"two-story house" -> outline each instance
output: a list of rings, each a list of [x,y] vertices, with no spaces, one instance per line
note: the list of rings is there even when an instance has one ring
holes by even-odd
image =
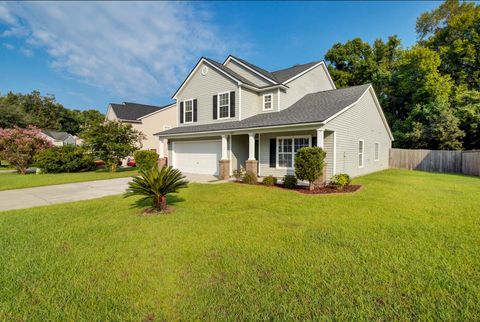
[[[158,138],[153,135],[160,130],[167,130],[176,126],[177,126],[178,120],[177,105],[173,103],[165,106],[155,106],[129,102],[125,102],[121,104],[110,103],[107,108],[106,119],[131,124],[134,129],[142,132],[145,136],[141,143],[144,150],[155,150],[158,154],[159,143]]]
[[[336,173],[346,173],[356,176],[388,168],[389,150],[393,137],[372,86],[368,84],[348,88],[336,89],[324,62],[320,61],[299,65],[277,71],[269,72],[237,57],[229,56],[223,64],[207,58],[201,58],[173,96],[177,106],[178,127],[156,133],[160,141],[160,157],[167,159],[169,164],[187,173],[213,174],[225,179],[236,169],[242,167],[255,172],[260,176],[272,175],[279,177],[294,173],[294,161],[296,150],[306,146],[320,146],[326,151],[327,179]]]

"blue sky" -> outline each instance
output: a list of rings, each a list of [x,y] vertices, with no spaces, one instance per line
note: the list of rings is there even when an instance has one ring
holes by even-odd
[[[434,9],[440,2],[351,1],[347,2],[227,2],[190,3],[140,2],[134,3],[94,2],[80,3],[36,2],[22,3],[0,2],[0,92],[4,94],[9,91],[26,93],[36,89],[45,94],[54,94],[59,102],[70,108],[96,108],[104,113],[109,102],[133,101],[146,104],[163,105],[169,103],[171,95],[201,56],[206,56],[222,61],[230,52],[268,70],[280,69],[296,64],[322,59],[326,51],[335,43],[359,37],[369,42],[395,34],[401,38],[404,46],[410,46],[416,42],[415,20],[422,12]]]

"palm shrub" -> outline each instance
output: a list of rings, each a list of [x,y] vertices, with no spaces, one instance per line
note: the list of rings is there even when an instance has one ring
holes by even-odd
[[[170,166],[164,166],[160,168],[156,167],[140,170],[140,175],[133,178],[132,182],[130,182],[124,197],[137,196],[144,196],[139,202],[150,201],[154,209],[164,211],[167,209],[167,194],[172,193],[178,193],[178,190],[188,186],[188,182],[180,171]]]
[[[143,150],[139,150],[134,153],[134,157],[136,165],[137,166],[142,169],[149,169],[156,166],[157,164],[158,159],[158,155],[155,151]]]
[[[319,147],[306,147],[298,150],[295,156],[295,173],[296,177],[300,180],[307,180],[309,183],[309,190],[314,190],[315,182],[322,176],[324,164],[324,160],[326,155],[325,151]]]

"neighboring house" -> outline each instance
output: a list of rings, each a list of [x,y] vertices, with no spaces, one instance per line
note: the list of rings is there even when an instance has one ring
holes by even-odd
[[[262,176],[272,175],[278,177],[294,173],[294,154],[299,148],[307,146],[320,146],[326,151],[327,179],[336,173],[346,173],[356,176],[388,168],[389,151],[393,137],[372,86],[368,84],[348,88],[336,89],[324,61],[319,61],[270,72],[234,56],[229,56],[223,64],[207,58],[201,58],[173,96],[178,108],[177,118],[179,126],[156,134],[160,141],[160,156],[168,157],[168,163],[184,172],[211,174],[226,178],[236,169],[243,167]]]
[[[55,146],[73,145],[77,145],[77,138],[74,136],[66,132],[57,131],[53,130],[41,130],[42,135]]]
[[[145,136],[145,138],[142,142],[142,149],[149,150],[156,150],[158,153],[158,139],[152,135],[160,130],[167,130],[177,125],[177,108],[176,104],[172,104],[164,106],[156,106],[140,104],[128,102],[124,102],[123,104],[109,104],[106,116],[106,120],[115,120],[131,124],[136,129],[142,132]]]

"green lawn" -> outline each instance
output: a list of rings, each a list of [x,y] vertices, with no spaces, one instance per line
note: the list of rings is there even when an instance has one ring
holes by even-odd
[[[480,178],[396,170],[389,170],[354,180],[364,185],[363,191],[348,195],[310,196],[274,188],[236,184],[193,185],[172,199],[175,209],[174,214],[148,217],[139,216],[140,210],[131,206],[133,200],[117,196],[82,202],[0,213],[0,320],[249,320],[253,319],[420,320],[480,320]]]
[[[0,191],[5,190],[50,185],[79,182],[127,177],[137,174],[136,168],[126,168],[124,169],[119,169],[116,173],[111,173],[104,169],[95,171],[76,173],[45,174],[38,175],[34,173],[32,174],[21,175],[17,173],[0,173]]]

